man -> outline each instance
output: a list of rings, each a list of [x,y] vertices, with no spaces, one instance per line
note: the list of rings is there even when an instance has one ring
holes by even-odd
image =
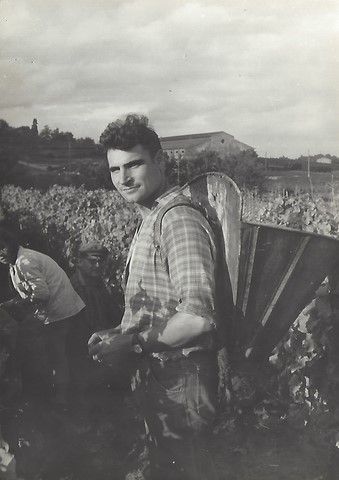
[[[111,375],[110,370],[93,362],[92,358],[88,356],[88,341],[92,334],[99,330],[115,327],[120,324],[122,313],[121,309],[116,298],[103,281],[104,270],[109,252],[107,248],[97,242],[92,241],[81,245],[79,249],[76,270],[70,279],[74,289],[80,295],[86,306],[79,313],[71,324],[68,334],[68,349],[72,378],[72,382],[79,400],[85,403],[86,390],[93,383],[103,383]]]
[[[169,188],[164,171],[164,162],[160,142],[156,133],[149,127],[147,118],[129,114],[124,122],[120,120],[107,126],[101,137],[101,141],[106,148],[109,167],[113,184],[127,202],[134,203],[141,214],[142,222],[133,240],[127,262],[125,276],[125,310],[120,329],[95,333],[89,341],[89,353],[100,362],[113,363],[124,357],[126,366],[135,363],[135,373],[132,379],[132,387],[140,404],[145,421],[150,457],[150,475],[153,480],[215,479],[216,475],[210,458],[208,440],[215,422],[217,397],[216,327],[215,296],[216,254],[215,240],[209,224],[202,214],[190,205],[179,205],[167,211],[163,216],[160,247],[154,243],[154,226],[157,218],[170,202],[178,196],[178,187]]]
[[[104,270],[107,258],[109,253],[107,248],[96,242],[91,241],[87,243],[83,243],[79,249],[76,270],[70,279],[73,286],[84,302],[86,306],[81,312],[80,316],[82,317],[83,325],[87,329],[86,350],[87,352],[87,342],[92,333],[98,330],[116,326],[120,323],[121,317],[121,309],[116,298],[113,297],[113,292],[109,290],[103,280]]]
[[[15,236],[10,232],[0,228],[0,262],[9,266],[10,275],[13,286],[17,293],[16,297],[1,304],[2,307],[11,311],[19,308],[24,319],[20,328],[24,325],[32,335],[33,345],[28,345],[30,353],[34,354],[34,332],[38,332],[43,328],[46,345],[46,354],[50,364],[51,382],[54,388],[53,405],[58,410],[64,411],[67,407],[67,400],[69,385],[69,372],[66,351],[66,337],[70,322],[76,314],[84,308],[84,303],[73,288],[66,274],[58,264],[50,257],[41,253],[21,246]],[[44,359],[40,358],[40,369],[44,368]]]

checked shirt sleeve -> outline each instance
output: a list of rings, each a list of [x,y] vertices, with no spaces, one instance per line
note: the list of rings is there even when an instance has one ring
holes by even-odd
[[[178,296],[178,303],[177,310],[205,317],[215,324],[215,284],[216,250],[213,233],[207,221],[200,212],[189,206],[178,206],[170,210],[164,215],[162,227],[161,247],[172,285],[173,285]]]

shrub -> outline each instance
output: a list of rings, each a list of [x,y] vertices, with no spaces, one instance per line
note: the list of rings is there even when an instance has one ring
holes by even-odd
[[[225,173],[236,182],[239,187],[243,189],[255,189],[260,192],[264,190],[266,178],[265,170],[261,162],[254,151],[250,150],[246,151],[224,158],[220,156],[217,152],[205,150],[193,158],[184,158],[176,160],[171,157],[168,161],[168,170],[172,171],[171,178],[176,182],[177,180],[181,184],[185,183],[201,173],[212,171],[219,171]]]
[[[261,423],[272,413],[302,428],[311,422],[316,435],[320,438],[324,433],[321,422],[325,415],[334,415],[330,410],[333,399],[329,393],[339,386],[339,363],[337,358],[339,330],[336,326],[339,316],[324,318],[312,304],[294,323],[271,357],[271,364],[255,369],[252,365],[250,371],[235,371],[233,378],[233,386],[237,400],[238,410],[249,410]],[[134,208],[126,203],[117,192],[104,190],[87,191],[83,188],[53,186],[44,193],[32,189],[26,190],[11,185],[2,188],[2,205],[9,223],[19,234],[22,242],[50,255],[69,272],[74,264],[77,249],[81,241],[96,240],[106,246],[112,255],[106,279],[114,286],[120,281],[130,243],[138,218]],[[270,194],[260,196],[252,191],[245,193],[244,212],[246,220],[281,225],[328,235],[339,236],[339,219],[337,215],[338,208],[335,202],[327,202],[321,198],[313,199],[307,194],[293,196]],[[333,439],[337,433],[334,426],[328,435]]]
[[[98,241],[107,247],[111,253],[112,266],[120,279],[122,273],[130,241],[138,220],[137,215],[133,207],[125,203],[119,194],[114,191],[100,190],[88,191],[83,188],[53,186],[43,193],[33,189],[27,190],[12,186],[5,186],[2,191],[2,204],[5,214],[13,229],[18,232],[23,242],[50,255],[68,271],[74,264],[76,253],[81,242],[93,240]]]

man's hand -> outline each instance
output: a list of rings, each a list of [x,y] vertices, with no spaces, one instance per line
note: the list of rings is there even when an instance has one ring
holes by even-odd
[[[19,297],[15,297],[0,304],[0,308],[11,311],[12,310],[19,307],[23,304],[23,300]]]
[[[117,328],[94,333],[88,341],[89,353],[95,361],[103,362],[109,365],[113,365],[120,361],[125,357],[130,357],[132,352],[131,344],[132,338],[131,334],[120,334],[120,327]]]
[[[27,308],[31,310],[39,308],[44,308],[46,304],[46,302],[38,300],[39,299],[22,298],[19,296],[17,296],[0,304],[0,308],[2,308],[9,311],[9,312],[14,311],[14,312],[19,311],[23,309],[27,312]]]
[[[102,341],[107,339],[116,334],[121,333],[121,327],[119,326],[117,327],[100,331],[96,332],[89,338],[88,343],[89,349],[93,346],[101,342]]]

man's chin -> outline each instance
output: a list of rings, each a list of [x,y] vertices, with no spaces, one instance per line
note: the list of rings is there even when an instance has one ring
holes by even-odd
[[[140,195],[137,189],[132,191],[127,191],[121,192],[121,194],[126,201],[130,203],[138,203],[138,200],[139,202],[141,196]]]

